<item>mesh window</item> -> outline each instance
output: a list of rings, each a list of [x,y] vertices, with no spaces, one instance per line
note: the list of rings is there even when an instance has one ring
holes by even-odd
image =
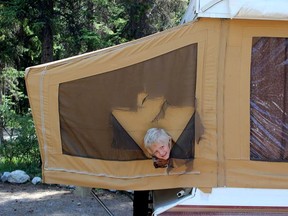
[[[260,37],[255,37],[253,40],[251,65],[250,108],[250,160],[273,161],[288,161],[288,75],[287,67],[288,65],[288,38],[282,38]]]
[[[138,107],[137,102],[139,94],[145,92],[152,100],[160,97],[165,99],[165,104],[169,107],[194,107],[197,61],[197,44],[193,44],[140,63],[116,70],[60,84],[59,89],[59,108],[60,128],[63,154],[81,157],[93,158],[107,160],[116,160],[123,161],[148,159],[138,144],[133,138],[131,134],[140,132],[135,129],[128,131],[113,114],[113,110],[117,109],[125,111],[137,112]],[[179,148],[181,149],[186,141],[190,142],[186,155],[179,156],[185,158],[194,158],[194,117],[193,112],[187,120],[188,123],[178,140]],[[158,118],[166,118],[165,113]],[[184,131],[189,129],[189,133]]]

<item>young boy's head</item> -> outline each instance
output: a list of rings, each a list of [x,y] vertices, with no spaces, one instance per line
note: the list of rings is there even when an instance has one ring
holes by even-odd
[[[144,143],[145,147],[151,156],[153,156],[159,159],[168,160],[170,155],[171,145],[171,137],[164,129],[160,128],[152,128],[148,130],[144,138]]]

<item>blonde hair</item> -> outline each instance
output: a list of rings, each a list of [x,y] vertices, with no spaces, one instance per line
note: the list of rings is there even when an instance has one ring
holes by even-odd
[[[146,134],[144,138],[144,145],[146,149],[150,149],[151,145],[154,143],[159,143],[168,144],[167,139],[168,141],[172,138],[171,137],[164,129],[160,128],[150,128],[146,133]]]

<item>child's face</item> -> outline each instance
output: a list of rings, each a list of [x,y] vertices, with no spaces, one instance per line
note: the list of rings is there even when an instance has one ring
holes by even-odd
[[[170,153],[170,147],[169,143],[170,141],[167,142],[155,143],[152,144],[150,148],[151,154],[159,159],[161,159],[165,160],[169,159]]]

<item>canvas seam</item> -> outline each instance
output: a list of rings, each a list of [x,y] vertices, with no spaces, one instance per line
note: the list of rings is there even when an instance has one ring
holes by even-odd
[[[39,90],[40,100],[40,104],[41,122],[41,130],[43,138],[43,142],[44,156],[44,167],[47,167],[48,160],[47,153],[47,148],[46,133],[45,122],[44,107],[44,103],[43,88],[44,78],[46,74],[47,70],[47,65],[41,73],[40,82],[39,86],[40,86]]]
[[[157,174],[139,175],[131,177],[125,176],[119,176],[109,175],[102,173],[97,174],[95,173],[79,171],[75,170],[71,170],[54,168],[47,168],[44,170],[49,171],[55,171],[64,172],[75,173],[85,175],[95,176],[100,177],[105,177],[119,179],[136,179],[146,177],[150,177],[165,176],[189,174],[195,175],[199,175],[200,173],[200,171],[180,172],[171,173],[167,174]]]

